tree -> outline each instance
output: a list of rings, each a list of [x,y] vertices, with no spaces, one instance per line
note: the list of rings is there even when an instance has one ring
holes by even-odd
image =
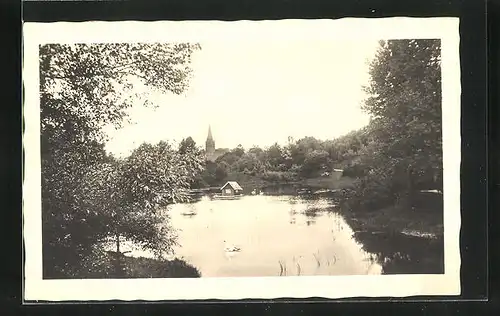
[[[381,42],[381,46],[370,67],[371,84],[365,89],[369,96],[365,103],[364,108],[372,117],[369,129],[370,137],[365,141],[367,145],[363,148],[362,159],[369,172],[371,179],[376,179],[383,186],[391,189],[395,194],[394,198],[405,198],[417,189],[417,184],[442,188],[442,183],[434,180],[442,179],[441,96],[441,73],[440,40],[392,40],[385,42]],[[433,180],[425,179],[430,173]],[[365,181],[368,186],[371,181]]]
[[[215,169],[215,179],[216,183],[220,184],[227,176],[228,175],[229,165],[224,161],[222,161],[218,163]]]
[[[266,161],[272,169],[276,171],[280,165],[284,162],[283,151],[282,147],[277,143],[276,143],[265,149]]]
[[[136,44],[122,43],[120,44],[81,44],[71,45],[51,44],[40,46],[40,78],[42,135],[49,126],[74,134],[84,139],[92,137],[103,137],[101,126],[109,124],[119,125],[125,115],[125,111],[139,95],[134,93],[133,88],[139,82],[163,92],[181,93],[187,87],[190,72],[189,64],[192,52],[200,47],[198,45],[184,44]]]
[[[180,144],[179,145],[179,152],[182,154],[188,153],[189,152],[194,153],[198,153],[200,152],[199,148],[197,148],[195,141],[191,138],[193,137],[188,137],[186,138],[181,140]]]
[[[188,192],[191,182],[202,170],[202,157],[193,153],[181,155],[167,143],[162,141],[155,145],[144,143],[134,150],[130,156],[123,160],[118,160],[98,166],[99,168],[88,174],[86,183],[92,184],[88,193],[89,205],[93,206],[98,214],[101,214],[103,219],[107,219],[106,237],[114,237],[116,242],[116,251],[120,252],[120,237],[124,237],[135,242],[136,244],[153,251],[159,256],[169,251],[175,241],[168,226],[168,218],[159,211],[165,208],[168,204],[188,201]]]
[[[191,54],[200,46],[188,44],[124,44],[82,44],[70,45],[52,44],[40,46],[40,92],[42,164],[42,199],[44,276],[51,277],[71,274],[85,251],[89,250],[98,236],[92,232],[100,231],[99,220],[90,219],[85,206],[81,200],[82,188],[79,184],[83,182],[87,173],[106,159],[103,144],[105,137],[102,127],[110,125],[118,127],[126,116],[125,110],[141,95],[134,94],[134,87],[141,83],[159,90],[180,93],[187,87],[190,73],[189,65]],[[146,100],[144,105],[150,105]]]
[[[240,157],[245,154],[245,151],[242,145],[240,143],[237,147],[232,150],[231,149],[231,153],[232,153],[237,156]]]
[[[314,151],[307,153],[304,162],[301,172],[306,176],[311,176],[327,167],[329,163],[329,155],[327,151],[321,150],[312,150]]]
[[[305,137],[298,140],[294,143],[289,142],[288,148],[289,154],[291,158],[291,164],[303,165],[306,158],[306,154],[314,150],[321,149],[321,145],[319,141],[313,137]]]
[[[261,159],[263,155],[264,151],[260,147],[254,146],[248,150],[248,153],[253,154],[258,158]]]
[[[201,176],[201,184],[206,184],[210,186],[217,184],[216,174],[217,164],[217,163],[210,161],[206,161],[205,164],[205,168],[202,173]]]
[[[241,155],[244,155],[237,149],[236,149],[219,156],[216,160],[216,162],[219,164],[223,162],[225,162],[228,166],[232,166],[233,165],[240,159]]]
[[[255,173],[262,172],[262,164],[254,153],[247,153],[240,157],[240,159],[236,162],[235,166],[237,170],[237,171],[242,172],[246,171],[251,174],[255,175]]]

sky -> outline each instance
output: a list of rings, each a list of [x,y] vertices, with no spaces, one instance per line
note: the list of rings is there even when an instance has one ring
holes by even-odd
[[[161,140],[178,141],[190,135],[199,146],[204,146],[210,124],[217,148],[233,148],[240,144],[247,148],[254,145],[265,147],[277,142],[284,145],[291,135],[295,140],[309,135],[319,139],[332,139],[364,126],[368,123],[369,117],[359,109],[365,97],[362,87],[369,83],[368,65],[375,55],[378,41],[334,40],[232,41],[220,41],[200,42],[201,50],[194,52],[192,64],[193,74],[188,91],[181,95],[151,93],[148,100],[160,106],[156,109],[135,106],[129,111],[131,123],[118,130],[108,132],[110,139],[106,146],[107,150],[117,155],[126,155],[143,142],[155,143]]]

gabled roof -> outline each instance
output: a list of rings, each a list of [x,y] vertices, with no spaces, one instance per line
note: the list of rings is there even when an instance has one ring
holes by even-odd
[[[230,186],[235,190],[243,190],[241,186],[235,181],[227,181],[225,185],[221,187],[221,191],[222,190],[228,185]]]

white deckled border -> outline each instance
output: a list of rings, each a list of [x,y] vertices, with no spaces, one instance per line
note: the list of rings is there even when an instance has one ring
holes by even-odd
[[[372,19],[349,18],[338,20],[301,20],[221,22],[217,21],[163,22],[90,22],[24,23],[24,45],[23,78],[25,89],[24,111],[25,127],[24,141],[25,157],[25,176],[23,190],[24,209],[25,277],[24,300],[75,301],[118,299],[127,300],[244,299],[292,298],[322,297],[326,298],[363,297],[431,295],[460,295],[460,257],[459,242],[460,220],[460,105],[459,19],[455,18],[394,18]],[[206,41],[327,40],[399,39],[397,38],[442,38],[443,129],[445,265],[445,275],[324,276],[174,279],[76,280],[42,280],[41,202],[40,181],[40,138],[38,45],[49,43],[147,42]]]

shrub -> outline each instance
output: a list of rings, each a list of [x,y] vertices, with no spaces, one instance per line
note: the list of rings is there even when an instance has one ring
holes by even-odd
[[[352,210],[373,211],[377,210],[392,204],[396,198],[393,192],[391,191],[389,186],[382,180],[377,179],[373,177],[366,177],[356,183],[354,189],[345,192],[345,206]]]
[[[272,171],[268,171],[264,173],[262,178],[265,180],[273,182],[287,182],[296,180],[296,174],[292,173],[292,172]]]
[[[364,167],[360,165],[351,165],[353,166],[349,166],[343,169],[343,175],[341,176],[355,178],[360,178],[366,175],[367,173]]]

